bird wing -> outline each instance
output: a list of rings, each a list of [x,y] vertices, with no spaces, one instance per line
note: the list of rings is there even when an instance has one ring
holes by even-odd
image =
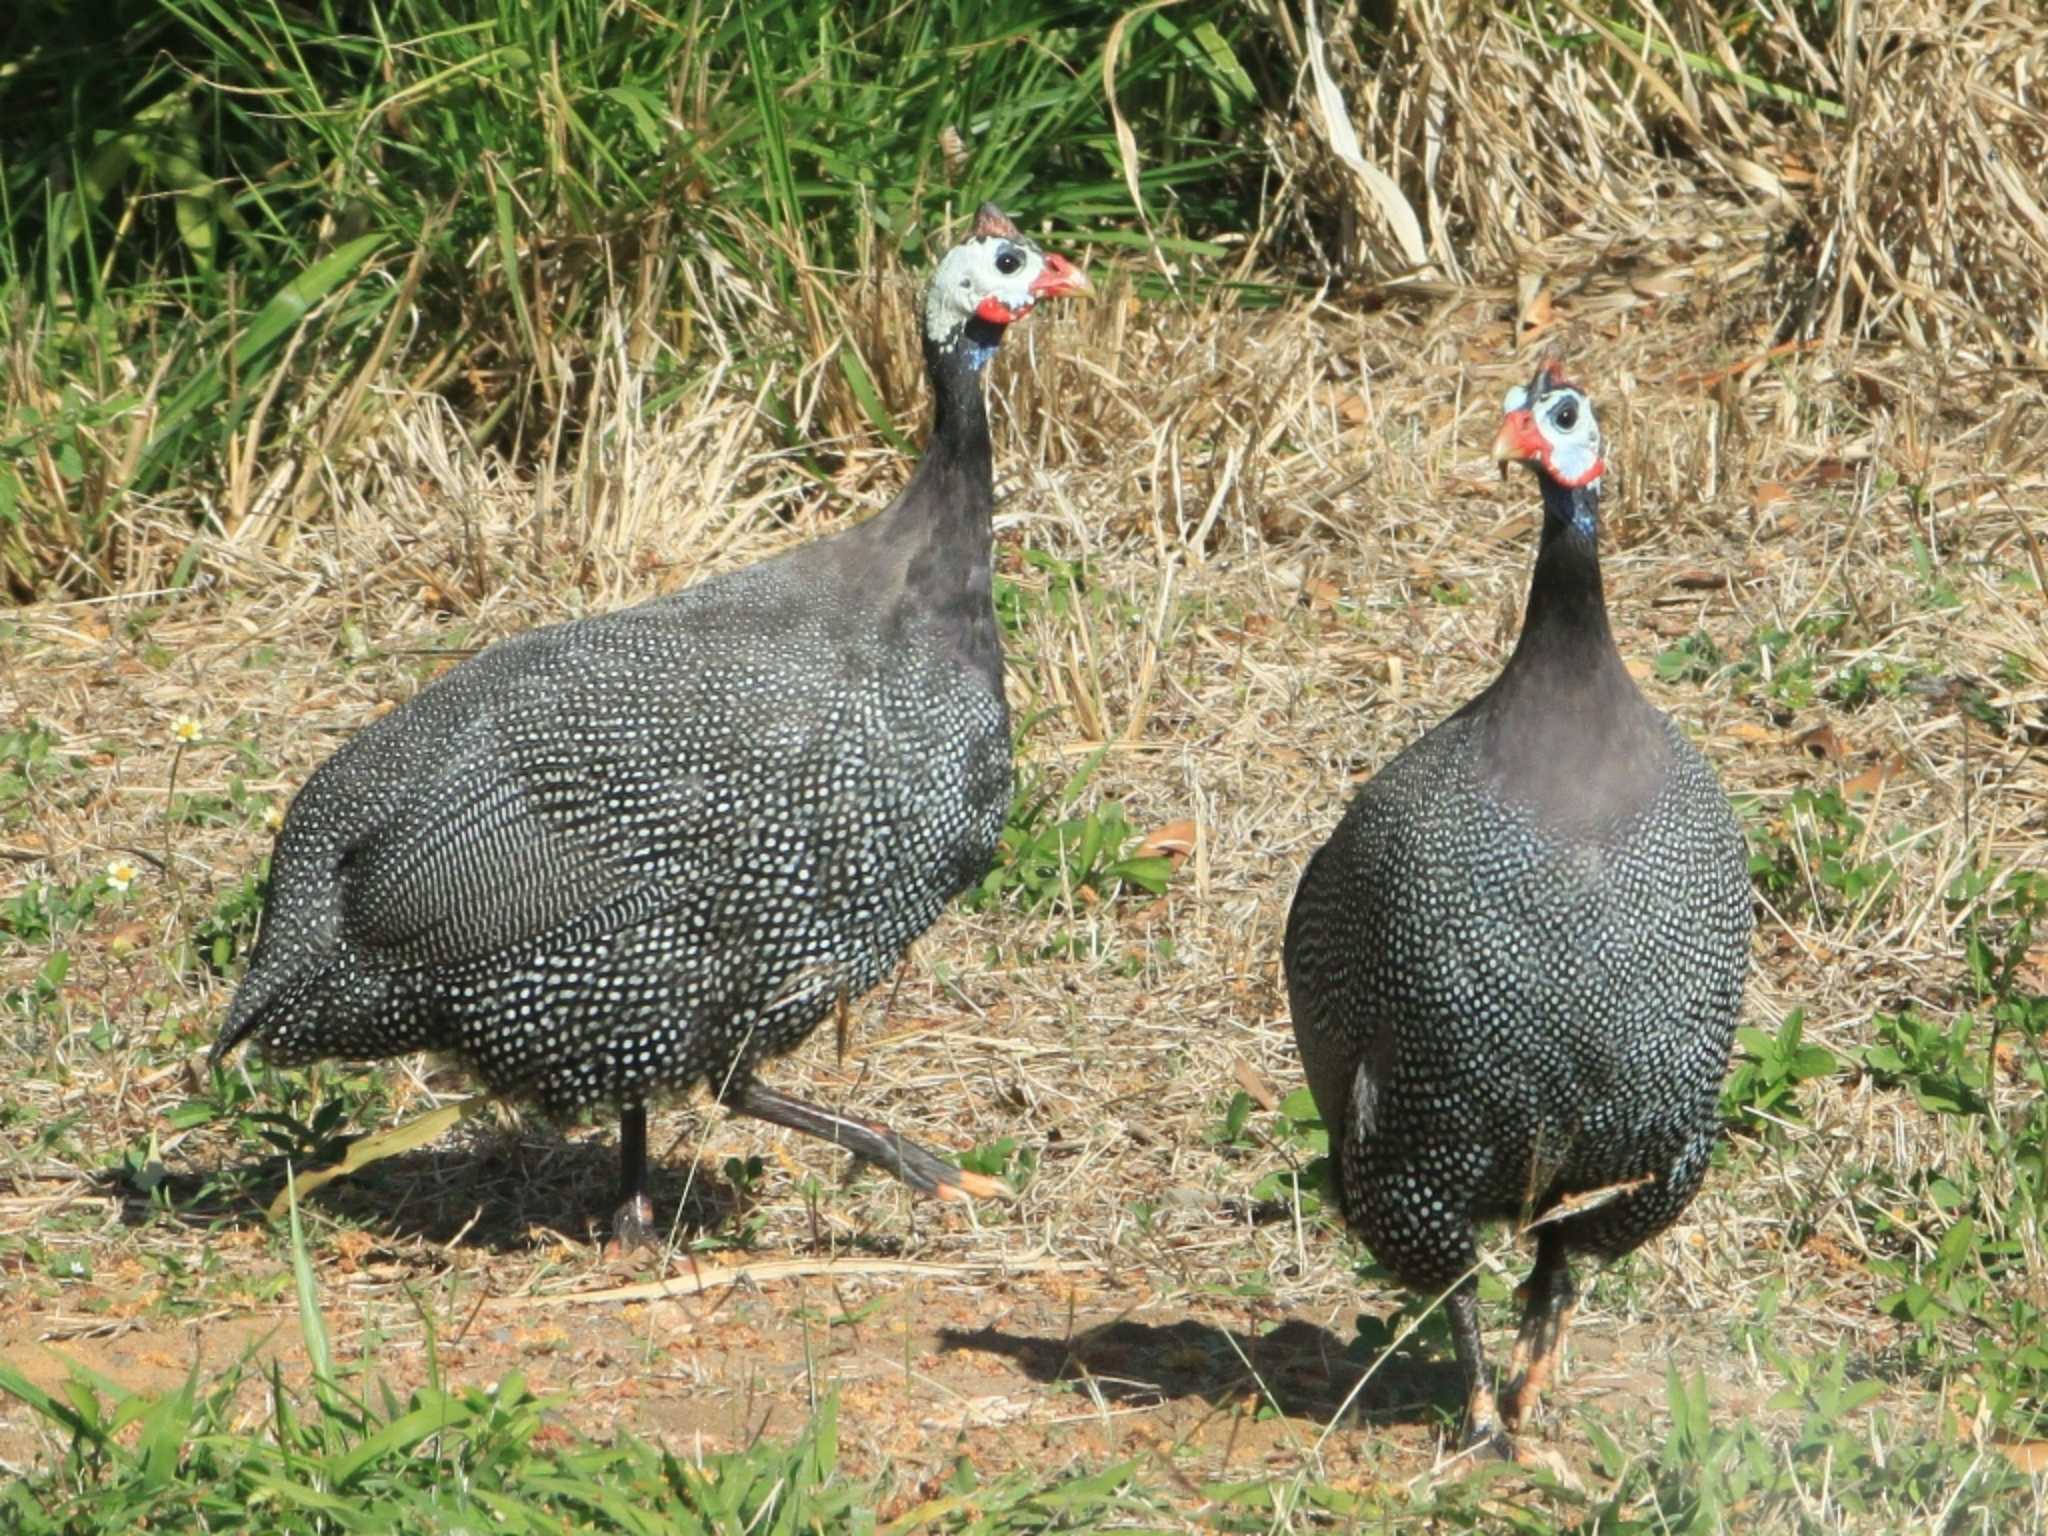
[[[461,964],[550,935],[569,937],[613,932],[670,908],[689,887],[722,878],[745,843],[733,788],[775,780],[804,755],[763,750],[788,745],[789,732],[768,716],[816,716],[815,700],[748,684],[747,653],[734,649],[698,670],[663,676],[630,626],[571,626],[500,660],[491,652],[469,664],[484,675],[459,681],[468,703],[433,736],[434,759],[406,780],[398,803],[345,849],[341,869],[343,934],[351,944],[391,969]],[[728,701],[748,692],[779,707],[734,713]]]

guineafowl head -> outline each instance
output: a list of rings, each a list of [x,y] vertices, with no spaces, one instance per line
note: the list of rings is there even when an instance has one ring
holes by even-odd
[[[1494,443],[1493,456],[1503,467],[1512,462],[1528,463],[1537,473],[1565,490],[1595,487],[1606,467],[1601,456],[1601,434],[1590,399],[1583,390],[1566,382],[1554,362],[1541,364],[1529,385],[1511,388],[1504,402],[1505,416]]]
[[[946,349],[954,345],[971,320],[998,329],[1024,317],[1041,299],[1092,292],[1087,276],[1062,256],[1045,252],[991,202],[980,207],[971,236],[942,257],[927,291],[924,322],[927,341]]]

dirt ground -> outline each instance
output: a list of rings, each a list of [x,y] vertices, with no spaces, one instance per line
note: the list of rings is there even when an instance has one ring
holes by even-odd
[[[1561,292],[1544,327],[1519,326],[1510,295],[1360,315],[1334,303],[1249,320],[1150,313],[1128,298],[1038,326],[997,371],[1000,566],[1018,594],[1010,651],[1021,771],[1059,784],[1086,767],[1073,812],[1111,802],[1180,857],[1168,890],[950,912],[916,949],[897,987],[860,1000],[842,1060],[826,1027],[771,1080],[957,1151],[1008,1139],[1037,1158],[1015,1201],[941,1207],[784,1133],[675,1103],[654,1116],[658,1203],[693,1250],[614,1265],[591,1239],[611,1200],[615,1129],[486,1116],[307,1198],[306,1236],[339,1359],[405,1392],[429,1373],[479,1385],[520,1370],[572,1425],[719,1449],[796,1431],[821,1393],[837,1390],[848,1462],[919,1478],[966,1454],[983,1472],[1062,1470],[1142,1454],[1185,1483],[1300,1470],[1362,1488],[1433,1476],[1459,1402],[1455,1369],[1435,1319],[1389,1356],[1384,1334],[1418,1312],[1318,1215],[1298,1217],[1283,1189],[1310,1154],[1269,1106],[1301,1085],[1277,965],[1292,881],[1365,775],[1490,678],[1511,646],[1534,544],[1534,489],[1486,460],[1502,394],[1543,344],[1562,343],[1616,445],[1604,543],[1610,607],[1624,652],[1768,829],[1802,787],[1842,791],[1900,872],[1868,905],[1833,903],[1785,829],[1810,885],[1763,905],[1746,1022],[1774,1031],[1790,1011],[1847,1064],[1881,1012],[1957,1006],[1959,930],[1944,892],[1965,867],[2037,867],[2048,822],[2041,534],[2048,424],[2037,383],[1931,376],[1910,358],[1778,351],[1712,289],[1652,304]],[[533,487],[452,447],[432,410],[400,411],[383,456],[337,481],[332,527],[289,541],[231,536],[208,547],[205,591],[28,610],[0,619],[0,727],[40,723],[75,766],[35,784],[3,827],[10,881],[101,893],[75,923],[8,945],[0,1220],[0,1355],[47,1387],[76,1365],[145,1392],[252,1357],[304,1366],[286,1239],[262,1215],[282,1172],[245,1117],[275,1099],[188,1117],[232,983],[177,952],[258,866],[265,816],[350,730],[446,663],[438,652],[688,582],[880,506],[907,465],[862,448],[821,493],[774,453],[731,448],[735,407],[700,402],[695,415],[647,428],[614,515],[534,521]],[[1704,1374],[1722,1415],[1788,1416],[1762,1337],[1887,1379],[1882,1406],[1925,1434],[1972,1434],[1941,1385],[1902,1370],[1875,1260],[1932,1239],[1918,1171],[1984,1157],[1982,1143],[1851,1068],[1811,1084],[1775,1134],[1737,1137],[1684,1222],[1591,1287],[1539,1452],[1589,1477],[1588,1417],[1639,1449],[1660,1442],[1669,1370]],[[292,1112],[339,1095],[378,1129],[469,1091],[456,1070],[413,1061],[366,1074],[323,1067]],[[1791,653],[1694,677],[1657,660],[1701,636],[1732,661],[1769,629],[1804,636],[1813,690],[1777,686]],[[1523,1253],[1503,1234],[1489,1251],[1489,1347],[1503,1357]],[[0,1400],[0,1461],[25,1466],[50,1451],[20,1404]],[[1888,664],[1911,685],[1844,703],[1826,685],[1859,664]],[[1998,728],[1961,711],[1958,678],[1994,702]],[[36,1000],[33,981],[60,948],[70,969]],[[1241,1088],[1255,1103],[1234,1135],[1226,1119]],[[736,1186],[727,1160],[764,1159]]]

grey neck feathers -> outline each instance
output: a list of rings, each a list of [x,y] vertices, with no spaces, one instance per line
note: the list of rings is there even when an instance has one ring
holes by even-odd
[[[999,681],[1002,663],[991,596],[993,486],[991,445],[980,374],[1000,341],[1003,327],[972,317],[949,338],[925,341],[926,364],[934,395],[934,424],[921,462],[896,504],[867,527],[882,568],[869,574],[886,589],[896,588],[901,618],[931,628],[939,642],[970,666]]]
[[[1494,685],[1467,707],[1478,717],[1480,748],[1487,775],[1499,797],[1534,805],[1547,819],[1585,825],[1605,824],[1641,808],[1662,783],[1669,746],[1660,718],[1638,691],[1616,647],[1606,608],[1598,555],[1598,487],[1563,488],[1538,471],[1544,504],[1544,524],[1521,634],[1513,655]]]

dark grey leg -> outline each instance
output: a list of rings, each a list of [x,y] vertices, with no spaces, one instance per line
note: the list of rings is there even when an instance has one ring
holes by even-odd
[[[946,1199],[965,1200],[1008,1194],[1007,1187],[997,1180],[964,1171],[882,1126],[853,1120],[801,1100],[777,1092],[751,1080],[735,1086],[726,1102],[733,1112],[757,1118],[827,1141],[891,1174],[919,1193]]]
[[[654,1213],[649,1192],[646,1109],[644,1105],[631,1105],[622,1109],[620,1120],[620,1156],[621,1170],[620,1203],[614,1215],[612,1240],[620,1252],[628,1252],[653,1240]]]
[[[1467,1404],[1460,1449],[1484,1447],[1505,1459],[1512,1459],[1511,1445],[1499,1421],[1493,1389],[1489,1380],[1479,1331],[1476,1281],[1468,1278],[1452,1293],[1447,1303],[1457,1358],[1466,1380]]]

